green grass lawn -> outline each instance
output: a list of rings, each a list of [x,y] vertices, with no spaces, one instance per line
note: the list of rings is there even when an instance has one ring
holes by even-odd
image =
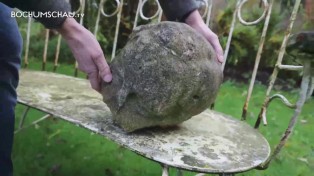
[[[109,176],[152,176],[161,175],[160,165],[156,162],[150,161],[127,150],[104,138],[89,131],[60,120],[53,118],[42,122],[38,125],[28,128],[15,135],[15,139],[13,155],[14,169],[16,176]],[[253,176],[309,176],[313,175],[314,169],[314,138],[311,136],[314,128],[314,101],[312,98],[304,107],[292,136],[279,156],[270,166],[267,170],[263,171],[254,170],[238,175]],[[247,85],[230,82],[225,82],[222,86],[215,107],[217,111],[232,115],[236,118],[240,119],[243,104],[246,95]],[[268,113],[268,119],[269,125],[265,127],[261,125],[261,131],[268,140],[272,148],[276,145],[288,123],[289,119],[292,115],[293,111],[283,106],[280,101],[275,100],[270,106]],[[250,105],[248,115],[248,123],[253,124],[258,114],[265,92],[265,86],[258,85],[255,90]],[[26,121],[26,125],[46,114],[35,110],[31,110]],[[16,109],[16,126],[18,124],[19,119],[25,108],[24,106],[18,105]],[[298,93],[295,91],[290,92],[281,92],[291,100],[296,101]],[[61,66],[59,72],[73,75],[68,66]],[[29,68],[40,68],[39,64],[33,64]],[[196,175],[186,171],[184,175]],[[51,64],[47,69],[52,70]],[[176,175],[173,168],[172,175]]]

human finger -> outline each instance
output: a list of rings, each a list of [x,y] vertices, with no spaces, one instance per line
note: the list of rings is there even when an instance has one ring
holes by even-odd
[[[223,50],[221,46],[218,38],[217,35],[213,34],[213,35],[207,38],[208,40],[211,44],[216,53],[218,62],[223,63],[224,59],[223,52]]]
[[[98,76],[98,71],[94,71],[88,74],[88,78],[90,82],[92,88],[97,91],[99,92],[100,90],[100,84]]]
[[[100,54],[93,58],[95,65],[96,63],[97,69],[98,67],[100,77],[106,82],[111,82],[112,80],[112,76],[109,65],[108,65],[106,61],[103,53]]]

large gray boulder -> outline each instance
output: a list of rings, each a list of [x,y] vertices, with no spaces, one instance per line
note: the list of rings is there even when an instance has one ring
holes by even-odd
[[[135,29],[126,45],[114,59],[110,65],[114,80],[110,83],[102,83],[102,91],[103,99],[112,112],[114,121],[126,131],[129,132],[146,127],[157,126],[165,126],[177,124],[182,122],[201,112],[210,106],[214,101],[220,85],[222,81],[222,73],[220,64],[216,60],[216,55],[210,44],[199,34],[186,24],[171,22],[164,22],[157,24],[152,24],[139,27]]]

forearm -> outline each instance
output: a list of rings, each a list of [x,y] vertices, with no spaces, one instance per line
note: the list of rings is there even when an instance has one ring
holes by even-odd
[[[7,5],[13,8],[14,7],[19,9],[23,11],[38,12],[60,12],[64,13],[66,12],[70,12],[71,10],[70,4],[68,3],[64,0],[0,0],[0,2],[2,2]],[[38,18],[35,19],[37,20],[43,24],[48,28],[60,28],[65,20],[67,18],[65,17],[49,18],[42,16],[44,17]]]
[[[195,0],[159,0],[161,6],[163,10],[165,15],[169,21],[179,21],[184,22],[185,19],[190,13],[199,8],[199,3]]]
[[[90,80],[92,86],[95,90],[100,91],[100,77],[106,82],[110,82],[112,79],[112,75],[109,67],[104,56],[104,54],[101,48],[94,35],[88,30],[78,23],[76,21],[74,18],[67,18],[61,28],[57,29],[64,39],[70,48],[74,56],[78,63],[78,68],[87,74]]]

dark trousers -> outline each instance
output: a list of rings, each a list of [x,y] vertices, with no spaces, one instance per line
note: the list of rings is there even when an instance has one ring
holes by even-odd
[[[11,17],[11,9],[0,2],[0,176],[12,176],[13,171],[11,157],[14,129],[14,110],[17,100],[16,90],[18,83],[18,71],[20,67],[20,61],[22,46],[22,39],[15,19]]]

